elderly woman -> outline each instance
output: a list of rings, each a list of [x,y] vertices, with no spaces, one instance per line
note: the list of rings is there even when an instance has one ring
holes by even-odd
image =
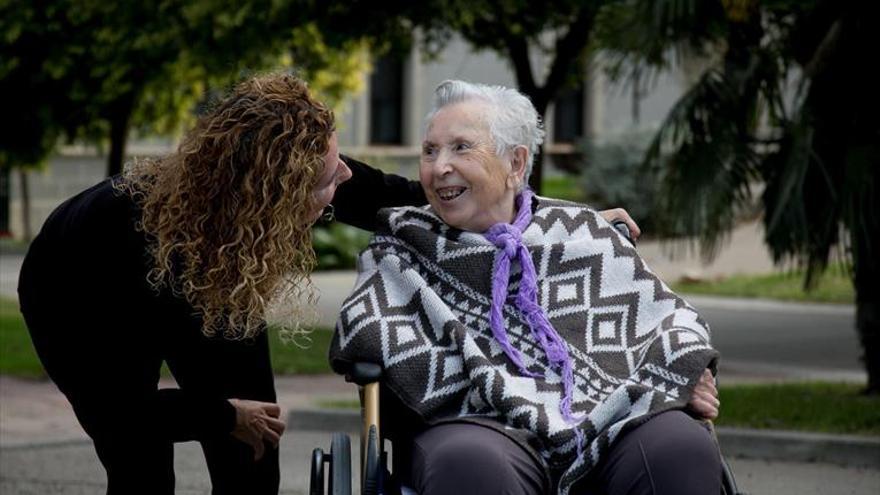
[[[525,185],[544,133],[530,100],[514,90],[447,80],[437,88],[434,108],[428,116],[419,176],[430,206],[391,209],[381,212],[377,233],[360,261],[360,276],[354,291],[343,306],[330,358],[338,370],[351,361],[378,361],[385,368],[384,385],[413,418],[411,443],[398,447],[411,462],[404,477],[421,495],[497,493],[715,494],[720,492],[720,457],[709,432],[691,417],[714,419],[719,404],[709,368],[714,367],[719,354],[709,345],[709,329],[693,308],[675,294],[647,268],[627,241],[594,211],[582,205],[536,197]]]

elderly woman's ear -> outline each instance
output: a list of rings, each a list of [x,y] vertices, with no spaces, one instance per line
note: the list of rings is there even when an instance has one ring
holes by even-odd
[[[519,191],[522,187],[523,182],[526,169],[526,165],[528,161],[529,151],[527,147],[522,145],[518,145],[511,151],[511,170],[507,179],[507,187],[514,190]]]

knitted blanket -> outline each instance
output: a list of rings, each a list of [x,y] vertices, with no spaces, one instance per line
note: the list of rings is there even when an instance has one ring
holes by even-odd
[[[491,331],[490,314],[493,267],[502,252],[481,234],[460,231],[444,224],[428,207],[387,209],[380,212],[379,228],[359,260],[359,276],[352,294],[344,302],[329,355],[336,369],[351,361],[377,362],[384,367],[383,383],[429,424],[453,420],[492,424],[538,456],[555,476],[559,493],[567,494],[572,484],[595,465],[620,433],[658,413],[684,407],[704,368],[714,366],[719,354],[710,347],[709,327],[691,306],[675,294],[647,268],[630,243],[594,211],[582,205],[536,197],[531,221],[521,238],[531,255],[538,281],[538,301],[552,327],[565,342],[574,373],[569,417],[562,412],[563,380],[559,369],[550,365],[528,322],[512,302],[519,286],[518,265],[514,262],[503,316],[508,342],[520,355],[525,370],[512,362]]]

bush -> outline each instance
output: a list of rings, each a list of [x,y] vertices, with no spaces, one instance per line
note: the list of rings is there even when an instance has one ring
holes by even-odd
[[[654,173],[642,166],[644,153],[650,143],[651,134],[642,132],[622,135],[616,138],[600,141],[586,140],[579,144],[585,158],[582,176],[587,203],[599,210],[615,207],[624,207],[639,225],[643,232],[657,232],[655,203],[660,187],[658,179]]]
[[[313,228],[313,247],[315,251],[317,260],[317,270],[338,270],[355,268],[358,254],[365,248],[371,235],[363,230],[336,222],[325,225],[318,225]]]

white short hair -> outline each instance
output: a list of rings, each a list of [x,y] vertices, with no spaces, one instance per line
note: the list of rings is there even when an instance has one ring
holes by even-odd
[[[435,96],[432,108],[427,115],[425,125],[427,129],[436,113],[445,106],[457,103],[474,100],[487,103],[490,109],[487,118],[490,132],[496,147],[496,154],[499,156],[518,145],[526,146],[529,152],[525,170],[524,183],[528,182],[533,166],[534,158],[539,152],[545,133],[540,117],[531,101],[517,90],[501,86],[480,84],[457,80],[448,80],[441,83],[435,90]]]

